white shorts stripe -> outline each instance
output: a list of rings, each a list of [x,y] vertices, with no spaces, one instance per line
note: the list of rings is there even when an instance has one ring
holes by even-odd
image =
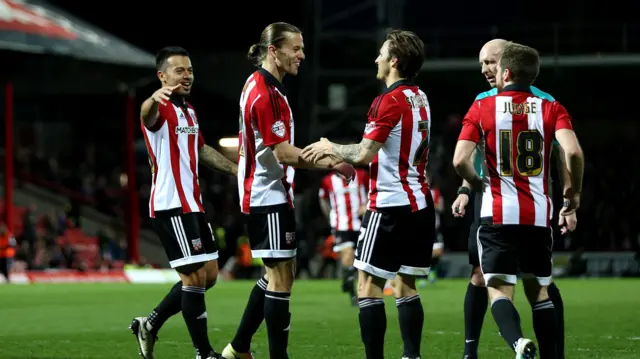
[[[275,219],[274,219],[276,227],[276,234],[275,238],[276,246],[275,250],[280,250],[280,213],[276,212],[275,215]]]
[[[191,247],[188,241],[188,239],[185,232],[183,224],[182,219],[179,215],[177,218],[178,229],[179,227],[180,231],[179,231],[181,235],[185,245],[186,251],[188,253],[188,257],[192,255],[191,251]]]
[[[280,234],[279,219],[279,213],[272,213],[267,215],[268,231],[270,250],[280,250],[279,232]]]
[[[369,263],[372,255],[376,236],[380,221],[381,217],[381,213],[372,213],[366,232],[363,252],[361,259],[364,263]]]
[[[376,213],[375,217],[372,222],[372,226],[370,226],[370,230],[369,237],[370,244],[367,255],[366,262],[369,263],[371,259],[373,251],[380,222],[382,217],[382,213]]]
[[[181,237],[179,229],[178,230],[177,217],[175,216],[170,218],[172,225],[176,238],[177,241],[183,255],[183,257],[187,257],[187,254],[186,249],[182,240]]]
[[[372,225],[373,220],[373,216],[375,216],[375,212],[371,214],[367,227],[362,227],[361,230],[361,235],[363,243],[362,244],[361,249],[361,253],[359,253],[358,257],[360,261],[365,262],[367,261],[365,259],[371,245],[369,238],[370,234],[370,229]]]
[[[276,249],[274,248],[274,244],[273,237],[274,239],[273,231],[273,227],[272,222],[273,214],[267,214],[267,224],[268,228],[267,229],[269,244],[269,249]]]

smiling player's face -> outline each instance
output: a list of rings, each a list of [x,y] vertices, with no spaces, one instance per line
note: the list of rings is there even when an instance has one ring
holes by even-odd
[[[164,71],[160,72],[160,77],[164,86],[174,86],[180,84],[183,86],[178,87],[174,92],[183,96],[189,95],[190,93],[194,78],[193,68],[190,60],[188,56],[175,55],[177,56],[172,56],[167,59],[166,67]]]
[[[286,39],[282,41],[279,48],[275,49],[276,65],[286,73],[294,76],[298,74],[299,69],[301,62],[305,59],[303,38],[301,34],[297,33],[285,32]]]

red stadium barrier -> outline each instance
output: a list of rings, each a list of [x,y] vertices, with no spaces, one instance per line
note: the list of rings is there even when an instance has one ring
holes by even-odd
[[[161,284],[168,283],[174,283],[180,279],[178,275],[174,270],[170,269],[140,268],[128,268],[120,270],[100,271],[89,271],[83,272],[72,270],[23,271],[18,269],[10,274],[11,284],[64,283],[130,283],[134,284],[153,283]],[[0,275],[0,284],[6,284],[5,278]]]

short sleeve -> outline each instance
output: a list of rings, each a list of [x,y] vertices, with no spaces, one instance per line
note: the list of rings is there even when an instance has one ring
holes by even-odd
[[[555,123],[554,131],[559,131],[557,130],[564,129],[573,130],[572,121],[571,117],[563,105],[558,102],[554,102],[551,104],[553,107],[553,111],[555,115],[556,122]]]
[[[272,102],[268,96],[263,96],[255,102],[252,109],[252,113],[265,146],[272,146],[289,140],[290,136],[288,127],[283,118],[277,118],[276,113],[279,113],[278,109],[274,108],[274,106],[279,106],[279,101],[276,100]]]
[[[397,101],[390,95],[384,96],[380,99],[374,100],[374,102],[369,110],[368,121],[366,125],[363,137],[381,143],[385,143],[391,131],[397,124],[402,116],[402,111]]]
[[[481,140],[480,119],[480,111],[481,101],[475,101],[463,119],[462,125],[462,129],[459,136],[458,140],[464,140],[471,141],[477,143]]]
[[[152,132],[156,132],[161,128],[162,128],[166,121],[168,108],[166,104],[162,105],[162,103],[158,108],[158,117],[156,121],[153,125],[149,127],[145,125],[143,120],[141,116],[140,119],[143,127]]]

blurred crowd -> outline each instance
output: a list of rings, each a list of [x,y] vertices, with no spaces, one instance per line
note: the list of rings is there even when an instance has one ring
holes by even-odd
[[[77,229],[75,223],[64,210],[52,211],[48,213],[40,214],[37,205],[33,204],[27,207],[19,207],[13,211],[18,217],[14,219],[12,249],[10,256],[13,260],[12,267],[13,271],[52,269],[71,269],[80,271],[122,268],[127,259],[127,243],[125,238],[118,237],[112,229],[107,226],[94,237],[83,235],[81,231]],[[3,233],[7,231],[6,225],[1,223]]]
[[[61,208],[53,213],[36,215],[37,208],[33,205],[24,211],[20,229],[16,236],[18,244],[16,258],[28,268],[87,268],[88,262],[79,258],[71,246],[61,239],[66,231],[78,226],[78,206],[89,205],[107,215],[124,220],[126,216],[128,179],[123,169],[124,148],[95,139],[88,143],[77,143],[78,148],[65,156],[52,157],[36,150],[30,143],[17,143],[15,152],[16,172],[19,183],[30,182],[71,198],[71,208]],[[611,165],[611,157],[632,152],[631,143],[617,142],[615,137],[610,137],[611,143],[606,143],[608,136],[598,142],[583,141],[586,163],[584,188],[577,232],[565,237],[556,234],[555,250],[626,250],[640,251],[639,226],[632,207],[638,197],[638,185],[622,176],[616,166]],[[246,233],[243,217],[239,211],[235,178],[207,169],[201,169],[201,187],[208,219],[221,241],[221,265],[232,271],[243,263],[248,263],[245,257]],[[431,133],[431,146],[428,169],[433,186],[437,186],[443,195],[446,209],[442,216],[442,233],[447,251],[466,251],[468,227],[465,220],[455,220],[449,210],[460,182],[450,163],[461,124],[459,115],[452,115]],[[298,171],[296,175],[296,214],[301,225],[297,237],[301,242],[299,253],[302,269],[306,268],[309,276],[317,276],[323,273],[311,273],[308,262],[322,257],[322,262],[330,263],[335,260],[325,249],[330,229],[318,206],[318,189],[322,172]],[[124,235],[107,226],[97,237],[98,257],[89,262],[93,268],[110,268],[126,261],[127,245]],[[148,213],[151,173],[144,153],[138,153],[136,176],[141,224],[144,229],[151,229]],[[561,203],[560,183],[554,170],[554,203]],[[614,152],[598,150],[604,146]],[[98,151],[106,147],[110,151]]]

